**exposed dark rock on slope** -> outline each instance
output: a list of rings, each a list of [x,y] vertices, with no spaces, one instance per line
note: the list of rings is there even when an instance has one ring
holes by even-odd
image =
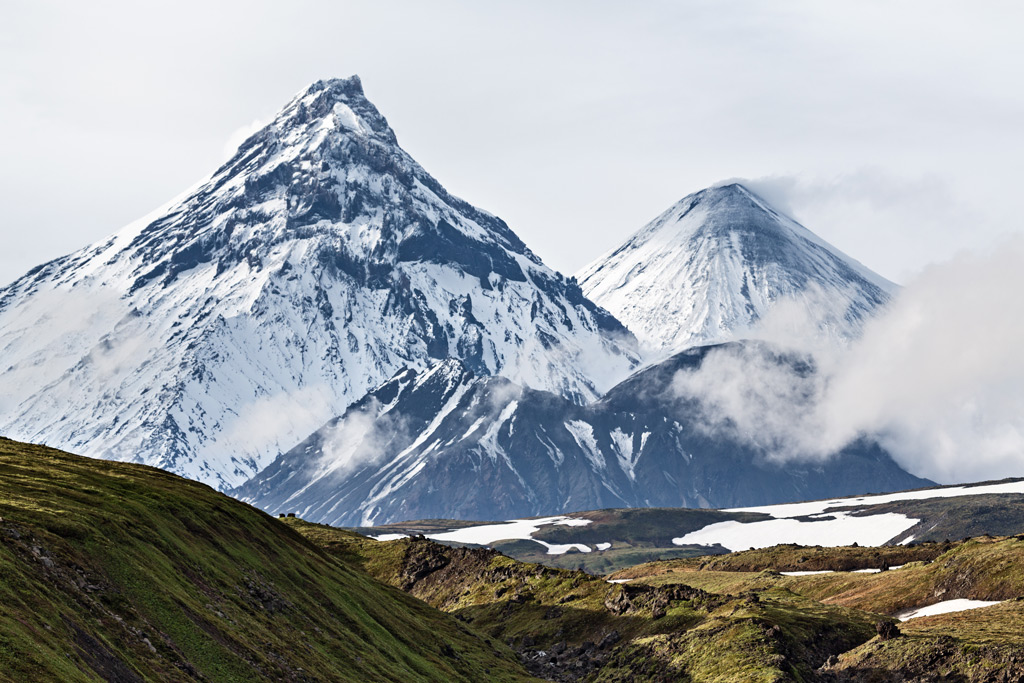
[[[595,403],[581,406],[551,393],[526,389],[500,377],[478,377],[456,360],[444,361],[426,372],[403,371],[293,449],[279,456],[269,467],[232,494],[271,512],[297,511],[308,520],[345,526],[366,526],[410,519],[505,519],[614,507],[725,507],[793,501],[914,488],[931,483],[906,473],[876,444],[861,440],[820,461],[775,464],[758,448],[725,433],[707,433],[699,404],[675,396],[671,383],[677,372],[698,367],[713,347],[683,352],[624,381]],[[794,372],[812,372],[800,359],[768,355]]]

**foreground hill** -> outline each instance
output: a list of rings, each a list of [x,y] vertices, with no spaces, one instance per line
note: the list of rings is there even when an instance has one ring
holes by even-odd
[[[81,458],[45,448],[0,439],[0,680],[21,681],[388,681],[526,681],[533,675],[552,681],[652,683],[677,679],[697,683],[890,680],[1017,681],[1024,673],[1019,623],[1024,614],[1024,536],[873,549],[777,547],[758,551],[634,567],[616,583],[584,573],[519,562],[486,548],[455,548],[417,537],[380,543],[351,532],[291,518],[275,519],[206,487],[148,467]],[[936,612],[950,599],[971,601],[972,611],[915,618],[904,611],[929,606]],[[780,575],[781,567],[812,566],[844,570],[873,564],[876,573],[836,571],[797,576]]]
[[[0,680],[21,681],[285,681],[521,681],[530,679],[503,643],[485,640],[462,624],[316,547],[278,520],[201,485],[152,468],[89,459],[2,439],[0,443],[0,670]]]
[[[781,353],[759,342],[690,349],[634,374],[594,402],[583,406],[553,393],[529,389],[501,377],[478,376],[457,359],[443,361],[424,373],[405,369],[290,450],[232,494],[271,513],[296,512],[307,520],[341,526],[368,526],[421,518],[504,519],[612,507],[724,507],[767,504],[919,487],[932,483],[905,472],[877,443],[861,438],[819,459],[778,462],[768,449],[728,430],[710,433],[704,415],[713,409],[699,398],[680,397],[673,387],[678,374],[696,370],[716,354],[738,352],[755,355],[795,381],[815,371],[806,358]]]
[[[632,586],[669,590],[677,584],[717,592],[786,592],[826,604],[897,616],[900,633],[869,640],[830,659],[815,672],[815,680],[831,683],[906,681],[1009,682],[1024,680],[1024,631],[1019,627],[1024,614],[1024,535],[1003,538],[983,537],[952,543],[927,543],[912,549],[893,547],[886,549],[778,547],[713,558],[708,561],[657,562],[632,568],[611,576]],[[874,571],[844,569],[874,566]],[[892,569],[877,571],[892,564]]]
[[[491,550],[447,547],[424,539],[405,539],[381,543],[329,527],[289,519],[291,525],[330,552],[349,561],[362,563],[371,574],[420,598],[516,649],[531,672],[548,680],[609,682],[714,681],[731,682],[807,680],[826,660],[873,638],[878,615],[839,606],[828,606],[803,597],[779,591],[753,599],[748,595],[714,593],[681,585],[670,588],[618,585],[584,573],[516,562]]]
[[[515,648],[531,671],[550,680],[566,681],[819,682],[858,681],[1019,681],[1024,674],[1024,642],[1018,624],[1024,613],[1024,536],[877,548],[808,548],[787,546],[694,560],[650,563],[611,576],[614,583],[584,573],[515,562],[489,549],[447,547],[419,537],[377,542],[337,529],[288,519],[298,531],[337,556],[362,564],[371,574],[417,596]],[[781,574],[793,566],[818,567],[815,573]],[[934,616],[914,616],[923,608]]]

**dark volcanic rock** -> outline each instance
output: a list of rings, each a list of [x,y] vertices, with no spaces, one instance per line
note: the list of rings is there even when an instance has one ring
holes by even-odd
[[[305,519],[342,526],[365,526],[412,519],[506,519],[617,507],[738,507],[917,488],[931,483],[906,473],[875,443],[857,440],[823,461],[777,464],[761,449],[727,432],[708,432],[701,403],[677,397],[671,387],[676,374],[698,368],[708,354],[741,346],[693,349],[640,372],[613,388],[599,401],[582,406],[551,393],[523,388],[501,377],[478,377],[461,362],[448,360],[423,373],[403,371],[276,461],[233,494],[272,513],[301,507]],[[815,372],[806,360],[778,354],[754,344],[750,348],[798,376]]]

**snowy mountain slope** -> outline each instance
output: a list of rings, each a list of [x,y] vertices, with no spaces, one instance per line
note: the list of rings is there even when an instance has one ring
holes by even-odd
[[[5,435],[107,458],[148,463],[222,487],[237,485],[402,367],[424,368],[451,355],[481,374],[501,373],[518,382],[583,402],[601,393],[636,365],[635,340],[611,316],[585,299],[576,285],[545,266],[501,220],[451,195],[398,146],[394,133],[354,78],[317,82],[295,97],[271,123],[242,144],[232,159],[181,198],[105,240],[35,269],[0,292],[0,429]]]
[[[491,546],[510,540],[530,540],[542,545],[546,555],[561,555],[573,548],[585,553],[605,551],[612,547],[635,546],[642,542],[657,547],[704,545],[710,553],[723,548],[735,551],[785,544],[834,547],[856,543],[862,546],[894,545],[986,534],[1007,535],[1020,530],[1020,510],[1024,502],[1024,479],[912,490],[883,494],[701,512],[684,508],[647,510],[624,509],[575,512],[566,516],[520,519],[495,524],[458,522],[447,527],[441,520],[392,525],[383,530],[357,529],[381,541],[419,534],[443,542]]]
[[[909,501],[920,501],[1006,494],[1024,494],[1024,481],[1016,480],[997,483],[932,488],[899,492],[886,495],[874,495],[828,500],[818,500],[793,504],[740,508],[730,511],[766,513],[773,519],[750,522],[730,521],[712,524],[674,539],[675,544],[721,545],[732,550],[769,547],[781,543],[795,543],[805,545],[838,546],[857,542],[863,545],[877,545],[912,542],[917,537],[909,531],[922,528],[921,520],[886,508],[887,504]],[[932,531],[939,523],[929,519],[924,532]],[[944,510],[943,518],[952,516],[952,511]]]
[[[855,442],[823,461],[774,464],[759,449],[726,434],[709,434],[700,424],[702,412],[692,401],[674,398],[670,383],[679,371],[699,367],[709,347],[687,351],[644,370],[612,389],[599,401],[582,406],[548,392],[525,389],[501,377],[476,377],[460,361],[448,360],[423,373],[404,371],[371,393],[231,494],[272,513],[295,512],[307,520],[339,525],[368,526],[412,519],[504,519],[615,507],[720,507],[774,503],[874,491],[890,491],[928,484],[900,469],[883,450],[868,442]]]
[[[843,254],[788,217],[772,209],[765,201],[738,183],[706,189],[685,197],[628,239],[623,245],[583,268],[576,277],[587,296],[611,312],[655,354],[665,354],[700,345],[737,340],[781,298],[798,298],[829,332],[842,336],[855,335],[859,324],[879,306],[889,301],[894,285]]]

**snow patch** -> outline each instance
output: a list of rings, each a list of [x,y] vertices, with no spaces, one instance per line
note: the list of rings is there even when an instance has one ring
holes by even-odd
[[[953,599],[902,612],[894,616],[901,621],[906,621],[910,619],[956,612],[964,611],[986,607],[998,604],[1001,601],[985,601],[965,599]]]
[[[594,437],[593,427],[588,423],[576,420],[564,423],[565,428],[569,431],[595,470],[604,470],[606,467],[606,463]]]
[[[333,111],[335,118],[340,125],[350,130],[365,135],[366,129],[356,113],[347,105],[341,102],[337,102],[333,107]]]
[[[501,540],[532,540],[532,534],[539,530],[542,526],[551,525],[582,526],[590,524],[592,520],[573,518],[562,516],[554,516],[545,518],[514,520],[501,523],[467,527],[450,531],[426,535],[433,540],[487,546]]]
[[[634,470],[635,462],[633,452],[633,435],[626,433],[619,428],[615,428],[610,435],[615,448],[618,461],[621,468],[630,480],[635,481],[635,474]]]
[[[712,545],[719,544],[732,551],[769,547],[780,544],[793,543],[810,546],[818,545],[827,547],[848,546],[854,543],[871,546],[881,545],[917,524],[919,520],[894,513],[855,517],[841,511],[828,519],[818,519],[811,521],[784,518],[745,523],[730,521],[716,523],[672,540],[675,545]]]
[[[969,495],[1012,493],[1024,493],[1024,480],[976,486],[958,486],[874,495],[786,504],[738,508],[732,508],[727,511],[734,512],[762,512],[777,518],[799,517],[825,513],[833,508],[857,506],[870,506],[902,501],[955,497]]]

